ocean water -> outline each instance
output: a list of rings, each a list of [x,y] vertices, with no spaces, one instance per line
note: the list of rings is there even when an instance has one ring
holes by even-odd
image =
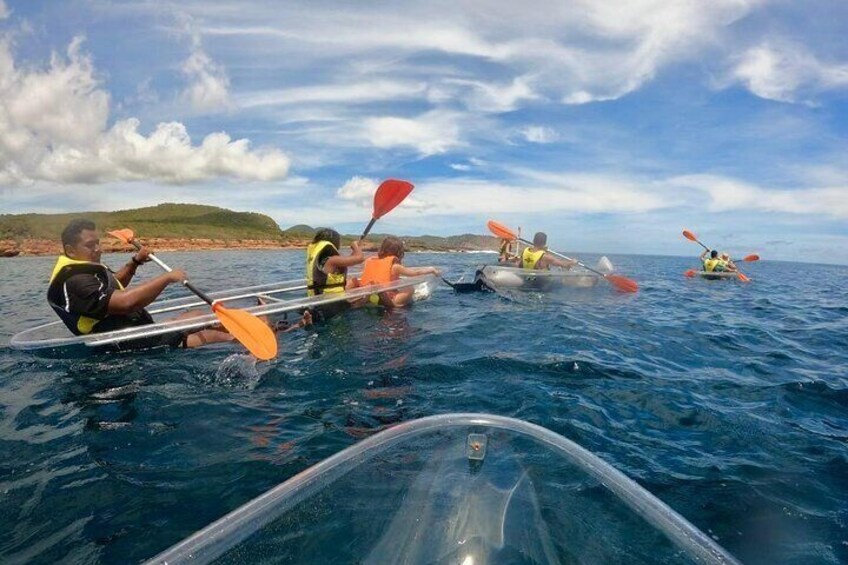
[[[610,256],[618,270],[641,283],[638,295],[619,294],[606,286],[547,295],[456,295],[445,286],[408,310],[394,312],[356,311],[304,332],[281,335],[281,355],[272,363],[256,363],[235,345],[94,357],[80,360],[46,360],[9,349],[8,341],[16,331],[54,319],[44,300],[51,258],[0,259],[0,562],[127,563],[148,558],[303,469],[394,423],[434,414],[463,411],[486,412],[529,420],[574,440],[630,476],[747,563],[848,563],[848,267],[765,262],[745,266],[753,284],[685,279],[681,274],[697,262],[683,258]],[[303,265],[302,251],[163,253],[168,264],[184,267],[199,287],[210,290],[298,278]],[[407,265],[441,265],[453,281],[493,255],[409,254]],[[105,256],[119,266],[127,257]],[[157,274],[151,264],[142,273]]]

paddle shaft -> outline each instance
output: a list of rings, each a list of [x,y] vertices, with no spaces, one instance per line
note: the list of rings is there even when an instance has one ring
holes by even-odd
[[[195,287],[189,280],[183,280],[182,284],[209,305],[214,307],[214,301],[206,293]],[[152,253],[149,253],[149,258],[167,272],[172,272],[172,269],[166,264]],[[129,242],[139,251],[143,246],[135,239],[133,239]]]
[[[372,217],[365,229],[359,240],[362,241],[369,234],[377,219],[376,217]]]
[[[607,277],[607,274],[601,272],[586,265],[580,261],[576,261],[577,266],[578,265],[588,270],[604,277]],[[571,258],[552,250],[546,250],[550,253],[565,260],[570,261],[575,261],[575,260]],[[533,247],[533,243],[531,241],[518,237],[516,237],[517,240],[522,242],[529,246]]]

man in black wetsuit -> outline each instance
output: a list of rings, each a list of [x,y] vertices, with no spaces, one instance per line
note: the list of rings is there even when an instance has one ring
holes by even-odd
[[[177,269],[131,287],[130,283],[138,268],[150,260],[148,250],[143,247],[118,271],[114,272],[101,263],[101,252],[99,236],[94,222],[82,219],[71,221],[62,233],[63,254],[59,257],[51,275],[47,301],[69,329],[77,336],[154,323],[153,319],[145,308],[155,300],[169,284],[185,281],[187,277],[183,270]],[[180,333],[135,340],[131,344],[132,348],[165,345],[192,347],[214,342],[232,341],[233,337],[225,331],[218,329],[205,329],[185,334]],[[179,317],[190,317],[204,314],[200,312],[187,312]]]

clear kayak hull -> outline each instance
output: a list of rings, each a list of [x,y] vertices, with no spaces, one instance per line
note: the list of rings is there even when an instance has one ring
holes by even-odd
[[[151,564],[210,563],[450,563],[465,564],[498,563],[737,563],[731,554],[657,498],[592,453],[552,431],[520,420],[483,414],[447,414],[403,423],[377,434],[309,468],[239,508],[147,562]]]
[[[509,290],[552,291],[563,288],[591,288],[597,285],[601,277],[588,271],[572,270],[532,270],[510,267],[487,265],[480,269],[477,276],[488,286],[496,289]]]
[[[696,276],[706,280],[734,280],[738,279],[738,272],[733,271],[731,272],[714,272],[696,271]]]
[[[123,347],[132,348],[135,344],[155,342],[158,337],[165,343],[168,337],[217,325],[219,322],[206,303],[192,295],[184,297],[153,302],[148,310],[155,320],[154,324],[80,336],[73,336],[61,321],[53,322],[23,331],[15,335],[10,342],[11,347],[49,357],[82,357],[106,348],[119,349]],[[427,298],[439,279],[431,275],[400,279],[387,284],[359,288],[343,293],[333,293],[310,297],[303,296],[306,292],[306,280],[296,280],[208,293],[211,298],[229,308],[238,308],[273,321],[284,318],[288,313],[298,313],[308,308],[313,308],[369,296],[378,292],[414,288],[416,299]],[[208,314],[185,319],[174,319],[176,315],[186,311],[204,309]],[[265,303],[259,304],[259,299]]]

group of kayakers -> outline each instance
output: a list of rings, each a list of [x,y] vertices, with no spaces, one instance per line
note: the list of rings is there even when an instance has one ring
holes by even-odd
[[[560,259],[547,252],[547,235],[543,232],[537,232],[534,236],[533,245],[525,248],[519,255],[513,254],[510,240],[502,240],[498,261],[502,264],[508,266],[513,266],[529,270],[548,270],[552,266],[560,267],[567,270],[578,264],[577,261],[572,259],[566,260]]]
[[[113,271],[101,263],[101,250],[99,234],[95,223],[84,218],[70,221],[61,234],[62,251],[51,274],[47,296],[49,304],[72,333],[78,335],[104,332],[155,323],[147,308],[169,285],[186,281],[188,276],[182,269],[175,269],[139,284],[129,286],[138,268],[151,260],[150,251],[143,245],[120,270]],[[404,243],[398,237],[390,236],[384,239],[375,257],[365,258],[358,240],[351,241],[351,253],[345,256],[340,253],[341,235],[334,229],[320,228],[307,248],[306,261],[307,292],[310,296],[344,291],[352,288],[389,283],[401,277],[441,273],[434,267],[409,268],[403,265]],[[369,301],[388,308],[403,307],[412,300],[413,289],[403,289],[383,292],[352,301],[340,301],[304,312],[297,324],[269,323],[274,331],[288,331],[327,319],[349,308],[360,307]],[[234,337],[220,326],[184,333],[171,333],[135,341],[134,348],[167,345],[178,347],[193,347],[218,342],[232,341]],[[360,278],[348,277],[348,268],[365,263]],[[188,311],[175,318],[180,319],[204,315],[199,311]]]
[[[731,259],[728,253],[724,252],[720,253],[716,250],[705,249],[705,251],[701,254],[700,259],[702,262],[704,272],[734,272],[738,270],[735,264]]]

